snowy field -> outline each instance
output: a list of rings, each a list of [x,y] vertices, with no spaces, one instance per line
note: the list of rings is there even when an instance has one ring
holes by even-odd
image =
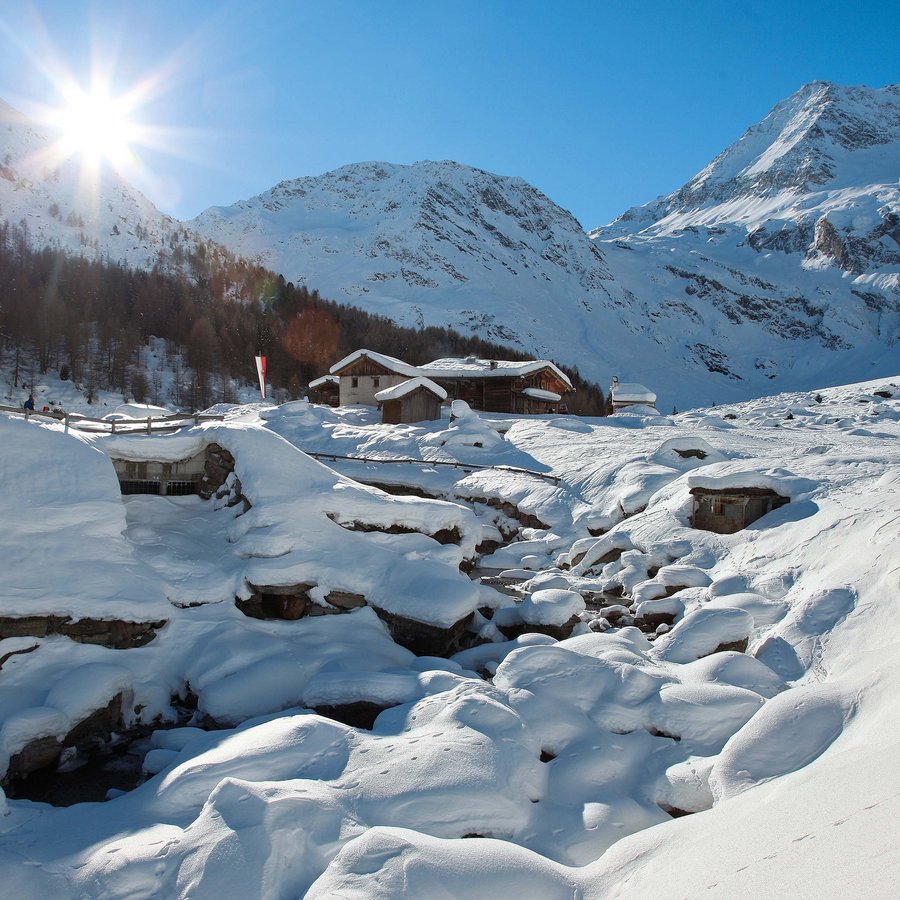
[[[56,634],[0,638],[0,772],[38,739],[61,741],[89,716],[121,696],[123,733],[142,735],[143,783],[100,801],[61,807],[22,798],[14,778],[0,798],[0,894],[18,898],[481,897],[562,898],[714,896],[887,897],[898,893],[900,650],[893,623],[900,577],[900,377],[664,417],[591,419],[476,415],[417,426],[382,426],[372,410],[291,404],[232,407],[223,419],[164,436],[80,434],[55,422],[0,415],[0,478],[5,508],[0,616],[156,623],[157,637],[142,646],[118,650]],[[111,459],[174,461],[193,456],[211,442],[227,449],[236,461],[222,498],[121,496]],[[723,535],[690,527],[693,489],[771,489],[790,501],[737,533]],[[254,586],[306,585],[313,611],[324,610],[335,595],[366,598],[344,615],[310,615],[291,621],[247,617],[234,603],[250,599]],[[465,621],[468,646],[448,657],[417,656],[391,639],[385,616],[446,630]],[[384,708],[368,730],[313,711],[352,704]],[[476,579],[481,570],[501,574],[506,594]],[[78,775],[79,752],[67,747],[59,764]],[[571,636],[560,641],[543,631],[575,623]],[[654,615],[673,623],[646,627]]]

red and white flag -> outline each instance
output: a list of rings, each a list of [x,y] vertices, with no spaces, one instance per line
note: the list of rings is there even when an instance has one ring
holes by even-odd
[[[266,356],[257,356],[255,357],[262,401],[266,399]]]

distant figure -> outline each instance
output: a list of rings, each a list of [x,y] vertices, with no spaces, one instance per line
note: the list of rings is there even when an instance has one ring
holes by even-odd
[[[23,407],[26,410],[30,411],[34,411],[35,407],[35,402],[33,394],[30,394],[27,400],[24,402]]]
[[[46,405],[42,407],[42,412],[46,413],[50,411],[50,407]]]

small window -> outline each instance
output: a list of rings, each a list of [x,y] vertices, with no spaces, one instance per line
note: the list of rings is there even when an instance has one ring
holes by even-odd
[[[378,388],[380,385],[380,377],[378,376],[373,376],[373,387]]]
[[[359,384],[359,378],[355,376],[351,378],[351,387],[354,388],[358,388]]]

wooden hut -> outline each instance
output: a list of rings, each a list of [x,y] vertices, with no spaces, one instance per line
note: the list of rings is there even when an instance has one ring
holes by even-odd
[[[329,374],[314,380],[309,383],[308,388],[311,401],[335,407],[339,405],[340,381],[338,377]]]
[[[331,367],[330,373],[340,380],[340,405],[356,403],[375,405],[377,394],[411,379],[423,376],[445,390],[450,399],[463,399],[473,408],[489,412],[526,414],[558,412],[563,394],[573,391],[573,386],[565,374],[554,364],[548,360],[510,361],[481,359],[473,357],[440,359],[423,366],[415,367],[395,358],[368,350],[357,350]]]
[[[386,424],[397,424],[441,419],[441,403],[448,398],[446,391],[426,377],[418,376],[376,393],[375,398],[382,410],[382,421]]]

